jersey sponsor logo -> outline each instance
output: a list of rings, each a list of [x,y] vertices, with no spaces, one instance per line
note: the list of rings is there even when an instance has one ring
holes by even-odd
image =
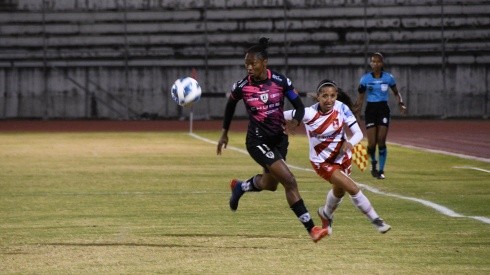
[[[247,81],[243,81],[243,79],[241,83],[240,82],[238,86],[241,88],[243,88],[247,83]]]
[[[309,134],[311,138],[316,138],[321,141],[323,141],[328,140],[333,141],[337,135],[336,133],[332,134],[333,135],[328,135],[318,134],[313,131],[309,131]]]
[[[282,78],[279,76],[274,74],[273,73],[272,78],[278,81],[282,82]]]
[[[275,103],[261,106],[252,106],[249,108],[253,111],[265,111],[269,109],[270,108],[272,108],[277,107],[281,105],[279,102]]]
[[[277,97],[281,95],[277,93],[272,93],[274,94],[270,94],[269,97],[272,99]]]

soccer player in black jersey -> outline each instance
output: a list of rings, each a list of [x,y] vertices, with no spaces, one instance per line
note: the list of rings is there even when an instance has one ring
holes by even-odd
[[[294,120],[299,124],[304,114],[304,106],[289,79],[283,75],[267,69],[268,57],[268,38],[260,38],[259,43],[251,47],[246,51],[245,60],[245,68],[247,72],[247,76],[234,84],[226,105],[223,123],[223,130],[217,146],[217,154],[221,155],[223,147],[226,148],[228,141],[228,132],[238,101],[243,100],[249,119],[249,123],[246,138],[246,144],[247,150],[252,158],[264,168],[262,174],[258,174],[245,181],[233,179],[230,184],[232,194],[229,203],[232,211],[237,211],[239,199],[246,192],[258,192],[264,190],[275,191],[279,183],[283,185],[289,206],[308,231],[312,240],[316,242],[328,234],[327,230],[315,225],[300,195],[295,177],[285,163],[288,145],[288,137],[284,132],[285,119],[283,114],[285,97],[289,100],[295,109]]]

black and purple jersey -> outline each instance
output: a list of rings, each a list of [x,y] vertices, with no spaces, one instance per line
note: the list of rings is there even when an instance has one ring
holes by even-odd
[[[283,113],[284,103],[284,98],[287,97],[290,101],[298,97],[290,80],[283,75],[267,69],[268,76],[266,80],[260,81],[254,81],[248,76],[234,84],[231,93],[230,98],[237,101],[243,99],[247,111],[249,116],[249,122],[248,129],[249,133],[258,136],[267,136],[271,137],[284,132],[284,126],[285,122]]]

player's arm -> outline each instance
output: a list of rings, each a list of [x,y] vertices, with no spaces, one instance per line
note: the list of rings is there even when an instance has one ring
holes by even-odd
[[[401,95],[398,90],[396,85],[390,87],[394,95],[397,99],[398,105],[402,114],[405,114],[406,110],[406,106],[403,101],[403,99]]]
[[[286,134],[295,134],[295,131],[299,124],[299,122],[294,118],[296,115],[297,110],[295,109],[291,109],[293,110],[289,110],[282,112],[284,113],[284,117],[286,122],[285,129]],[[303,120],[304,118],[306,116],[303,116]]]
[[[286,93],[286,96],[293,106],[294,108],[294,112],[293,112],[291,121],[295,121],[297,126],[299,125],[303,118],[305,113],[305,108],[303,103],[300,97],[294,90],[291,90]]]
[[[343,105],[342,107],[342,111],[346,118],[345,123],[345,125],[349,128],[350,134],[350,138],[346,138],[346,141],[343,146],[343,151],[346,151],[348,149],[352,150],[354,146],[362,140],[363,136],[363,134],[353,112],[351,111],[347,105]]]
[[[352,136],[347,141],[348,144],[349,142],[351,148],[348,149],[350,149],[362,140],[363,136],[362,130],[360,129],[359,125],[356,121],[349,125],[349,129],[351,130],[352,134]]]
[[[366,86],[361,84],[360,84],[358,88],[358,95],[355,103],[352,109],[352,110],[354,114],[359,121],[360,118],[361,110],[364,103],[365,98],[366,94]]]
[[[234,99],[232,95],[230,95],[227,102],[225,109],[224,118],[223,120],[222,133],[217,145],[217,155],[221,155],[223,146],[226,148],[228,143],[228,131],[230,127],[231,122],[235,112],[236,107],[238,100]]]

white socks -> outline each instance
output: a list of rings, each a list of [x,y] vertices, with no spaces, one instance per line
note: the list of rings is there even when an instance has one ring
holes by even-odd
[[[361,190],[355,195],[351,197],[352,202],[361,212],[367,216],[370,221],[372,221],[380,216],[378,216],[378,215],[372,206],[370,202],[367,197],[363,194]]]
[[[327,216],[328,218],[332,218],[333,214],[334,210],[335,211],[342,201],[342,198],[338,198],[333,194],[333,190],[331,188],[327,194],[325,207],[324,205],[324,212]]]
[[[372,206],[368,198],[363,194],[360,189],[356,195],[350,197],[353,204],[371,221],[379,217],[377,213]],[[332,189],[327,193],[326,202],[324,208],[324,212],[328,218],[332,218],[334,212],[340,204],[342,202],[342,198],[337,198],[333,193]]]

